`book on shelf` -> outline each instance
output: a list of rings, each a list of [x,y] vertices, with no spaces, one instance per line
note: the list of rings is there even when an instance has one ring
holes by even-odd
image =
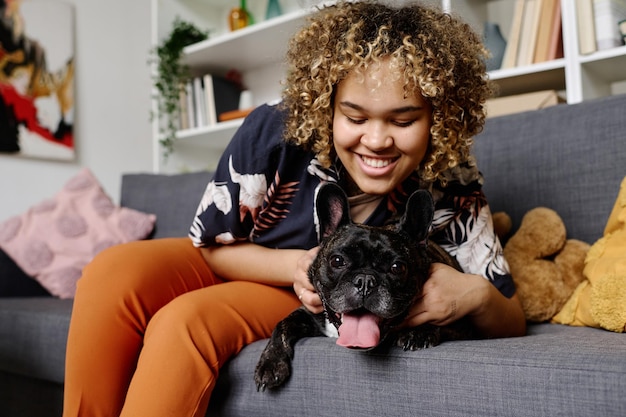
[[[206,75],[194,77],[187,82],[181,91],[180,98],[180,129],[186,129],[197,128],[215,125],[220,122],[220,114],[229,113],[239,109],[239,101],[241,92],[240,86],[224,77],[212,74],[204,74]]]
[[[182,85],[179,91],[179,130],[184,130],[189,129],[189,125],[188,106],[187,101],[186,86]]]
[[[526,0],[523,17],[522,28],[520,36],[520,41],[516,65],[519,66],[525,66],[533,63],[534,56],[537,43],[537,36],[539,31],[539,27],[542,8],[543,0]]]
[[[514,7],[512,21],[502,64],[500,68],[512,68],[516,66],[519,42],[521,33],[525,4],[526,0],[516,0]]]
[[[187,80],[185,87],[185,97],[187,112],[186,111],[187,117],[187,128],[192,128],[196,127],[196,115],[194,110],[195,104],[194,105],[193,84],[193,80]]]
[[[557,91],[553,90],[546,90],[509,96],[493,98],[488,100],[485,105],[487,117],[494,117],[526,111],[541,109],[559,104],[566,103],[565,99],[561,97]]]
[[[626,0],[593,0],[593,8],[595,31],[596,50],[600,50],[614,48],[623,44],[622,36],[619,28],[618,23],[626,18]]]
[[[547,61],[548,61],[564,57],[563,46],[562,24],[561,1],[557,1],[553,17],[554,19],[552,23],[550,36],[549,41],[549,45],[547,53]]]
[[[209,126],[215,125],[218,122],[216,117],[215,104],[214,96],[212,74],[205,74],[203,77],[204,85],[205,89],[204,94],[206,104],[207,122]]]
[[[219,118],[219,122],[223,122],[247,117],[254,109],[252,106],[251,108],[241,109],[234,110],[225,112],[220,114]]]
[[[536,45],[533,58],[533,63],[544,62],[555,58],[550,56],[550,51],[554,35],[556,35],[554,31],[556,26],[558,26],[560,31],[560,0],[542,0],[541,7],[539,25],[537,36]]]
[[[579,52],[582,56],[596,51],[595,26],[593,8],[593,0],[576,0],[576,10],[578,34]]]
[[[207,115],[211,124],[215,124],[220,121],[219,116],[224,113],[239,109],[239,103],[241,92],[240,86],[226,78],[215,74],[205,74],[204,79]]]
[[[202,77],[193,77],[193,82],[194,111],[196,116],[195,120],[196,122],[195,127],[202,127],[207,126],[207,115],[205,95],[204,91],[205,89],[204,82]]]
[[[561,0],[516,0],[513,9],[511,27],[503,61],[501,68],[509,68],[547,61],[563,57],[561,6]]]

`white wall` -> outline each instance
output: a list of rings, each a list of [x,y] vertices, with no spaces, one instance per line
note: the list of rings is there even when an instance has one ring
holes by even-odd
[[[146,172],[152,170],[152,159],[151,124],[149,118],[151,86],[150,73],[147,62],[149,57],[151,21],[150,0],[65,0],[74,5],[75,20],[76,98],[75,104],[74,129],[77,157],[75,162],[60,162],[21,158],[0,153],[0,221],[19,213],[36,203],[55,194],[63,184],[83,167],[89,167],[115,202],[119,202],[121,172]]]

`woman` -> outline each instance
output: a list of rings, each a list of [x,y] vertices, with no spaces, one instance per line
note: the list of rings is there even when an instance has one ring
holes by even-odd
[[[372,225],[387,223],[400,213],[409,194],[420,187],[431,191],[437,204],[432,238],[459,260],[465,274],[441,264],[433,264],[422,298],[416,301],[405,324],[446,324],[468,315],[485,337],[516,336],[526,332],[523,313],[491,222],[491,216],[481,189],[482,179],[470,155],[471,138],[481,130],[485,119],[482,105],[491,92],[485,75],[485,53],[478,36],[462,23],[442,13],[416,5],[396,7],[367,2],[341,3],[318,11],[291,41],[287,57],[289,69],[281,104],[261,107],[250,115],[226,149],[214,177],[203,196],[188,239],[164,239],[119,245],[100,254],[85,270],[78,286],[68,343],[64,416],[204,415],[221,365],[248,344],[270,335],[275,324],[302,303],[313,312],[321,311],[321,302],[308,281],[306,271],[316,253],[318,240],[313,215],[314,192],[324,181],[337,181],[350,196],[352,219]]]

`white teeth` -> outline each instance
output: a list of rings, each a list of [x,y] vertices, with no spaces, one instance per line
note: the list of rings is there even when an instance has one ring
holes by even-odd
[[[363,156],[362,155],[362,159],[364,163],[368,166],[375,168],[382,168],[387,166],[391,163],[391,159],[378,159],[370,158]]]

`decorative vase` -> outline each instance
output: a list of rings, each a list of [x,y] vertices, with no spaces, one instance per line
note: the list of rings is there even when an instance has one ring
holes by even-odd
[[[499,25],[497,23],[489,22],[485,22],[483,35],[485,47],[490,51],[491,57],[486,62],[487,71],[498,70],[501,66],[504,55],[507,42],[502,35]]]
[[[278,0],[268,0],[268,3],[265,18],[267,20],[281,15],[282,14],[282,10],[280,4]]]
[[[234,31],[243,28],[252,24],[253,23],[251,14],[249,12],[246,5],[246,0],[240,0],[240,6],[232,8],[229,17],[229,27],[231,31]]]

